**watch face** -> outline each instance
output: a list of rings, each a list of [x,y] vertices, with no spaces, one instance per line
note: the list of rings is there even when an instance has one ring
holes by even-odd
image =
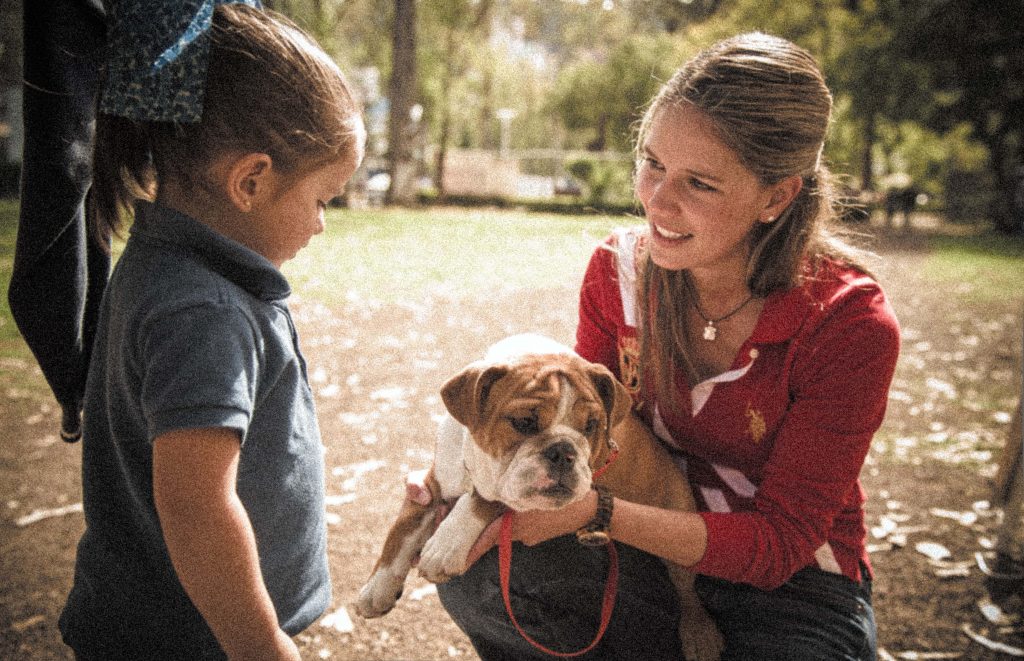
[[[601,530],[593,531],[581,530],[577,532],[577,538],[579,543],[586,546],[600,546],[608,544],[610,540],[610,538],[607,532]]]

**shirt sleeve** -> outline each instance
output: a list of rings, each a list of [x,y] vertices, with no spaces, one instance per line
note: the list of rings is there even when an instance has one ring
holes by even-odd
[[[789,389],[790,403],[755,495],[753,512],[702,513],[708,529],[708,547],[695,571],[770,590],[781,585],[800,569],[815,561],[815,554],[827,542],[835,520],[851,502],[860,507],[858,479],[873,436],[882,423],[899,349],[899,326],[881,290],[873,282],[866,286],[849,286],[824,305],[810,331],[798,333]]]
[[[622,305],[619,294],[617,270],[615,259],[614,239],[610,238],[600,245],[591,256],[581,287],[575,352],[588,361],[604,365],[619,379],[618,328],[616,320],[622,318]]]
[[[255,405],[259,364],[257,337],[254,324],[241,310],[229,304],[211,304],[189,307],[163,315],[143,328],[141,402],[150,441],[165,433],[178,429],[224,427],[238,431],[243,440]]]

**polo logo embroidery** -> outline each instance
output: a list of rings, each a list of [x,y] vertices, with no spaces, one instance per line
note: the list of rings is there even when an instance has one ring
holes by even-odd
[[[621,336],[619,342],[619,362],[621,382],[631,395],[636,395],[640,389],[639,362],[639,348],[637,338],[628,336]]]
[[[748,433],[756,445],[759,444],[765,435],[767,428],[763,415],[757,410],[751,407],[749,402],[745,414],[748,421]]]

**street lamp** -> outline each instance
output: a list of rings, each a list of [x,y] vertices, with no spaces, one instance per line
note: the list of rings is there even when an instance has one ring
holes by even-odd
[[[514,109],[508,108],[500,108],[496,110],[495,115],[501,124],[500,143],[500,153],[503,158],[508,156],[510,144],[510,126],[511,120],[515,117],[517,113]]]

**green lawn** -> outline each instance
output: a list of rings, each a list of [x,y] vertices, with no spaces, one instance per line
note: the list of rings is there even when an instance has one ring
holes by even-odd
[[[1024,279],[1024,237],[1012,237],[990,233],[976,236],[962,237],[938,236],[930,240],[931,251],[923,274],[928,281],[934,282],[936,286],[967,294],[971,302],[983,303],[1004,300],[1010,295],[1019,295]]]
[[[416,301],[435,295],[458,297],[487,296],[497,290],[524,290],[564,284],[579,278],[593,246],[615,226],[635,222],[626,217],[550,215],[499,210],[438,208],[422,210],[377,209],[361,211],[335,210],[329,214],[326,232],[313,239],[308,247],[283,268],[297,293],[332,306],[350,300],[376,299],[383,302]]]

